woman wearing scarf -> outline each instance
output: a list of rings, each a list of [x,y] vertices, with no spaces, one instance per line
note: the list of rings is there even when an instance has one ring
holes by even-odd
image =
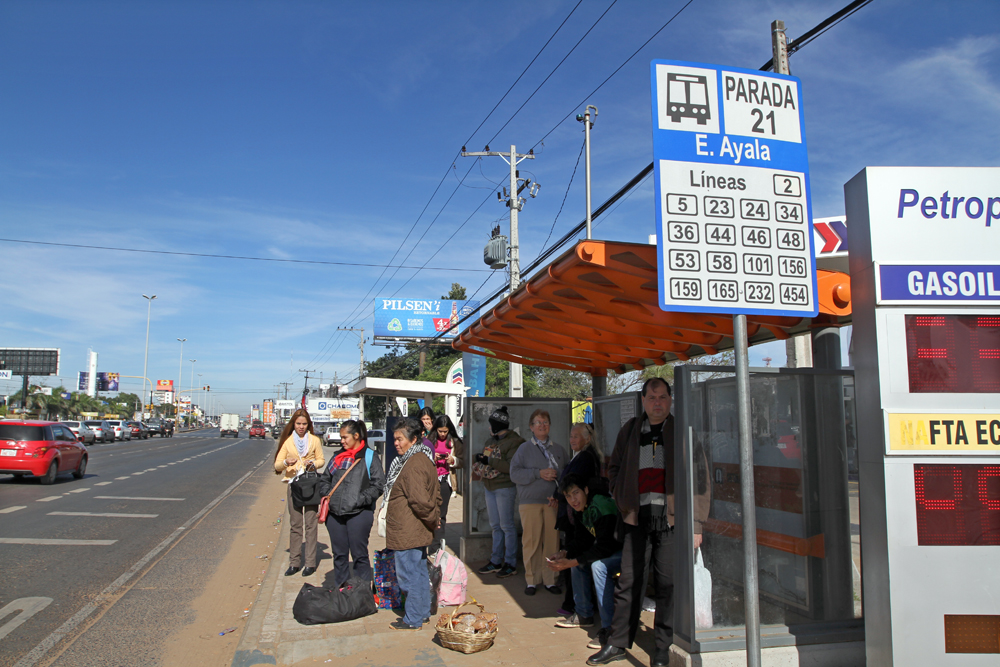
[[[317,505],[309,505],[298,508],[294,507],[290,483],[301,471],[321,469],[325,464],[325,457],[322,450],[322,442],[313,432],[313,425],[306,410],[298,409],[282,430],[274,463],[275,472],[283,475],[282,481],[289,485],[286,503],[289,516],[290,536],[290,564],[284,575],[289,577],[302,569],[303,558],[302,553],[304,536],[305,550],[303,576],[309,576],[315,572],[317,559]]]
[[[562,589],[558,586],[556,573],[545,566],[545,557],[557,552],[559,548],[558,532],[556,528],[557,509],[548,503],[556,488],[559,474],[566,463],[567,456],[563,447],[549,440],[550,419],[549,412],[538,409],[531,414],[529,421],[532,438],[521,445],[510,463],[510,478],[516,485],[522,529],[522,549],[526,583],[525,594],[534,596],[537,583],[544,583],[546,590],[554,594],[562,594]]]
[[[434,534],[434,542],[431,551],[444,546],[444,537],[448,509],[452,493],[452,488],[450,478],[452,471],[463,468],[465,447],[458,435],[451,419],[447,415],[441,414],[433,422],[433,446],[442,501],[440,527]]]
[[[329,512],[325,524],[329,534],[334,563],[334,584],[339,588],[351,578],[359,578],[369,581],[373,579],[369,556],[368,544],[373,520],[376,501],[382,495],[385,479],[381,460],[375,452],[370,453],[370,465],[365,465],[368,453],[366,425],[361,421],[350,420],[343,423],[340,428],[341,441],[343,449],[330,463],[323,475],[320,485],[320,493],[326,495],[337,486],[329,502]],[[349,554],[354,566],[349,566]]]
[[[396,424],[394,431],[394,444],[399,455],[391,464],[385,487],[386,519],[386,546],[394,551],[396,574],[401,591],[407,595],[404,616],[390,624],[395,630],[419,630],[429,619],[431,605],[427,558],[427,546],[433,541],[433,532],[439,525],[441,498],[433,452],[423,441],[423,425],[415,419],[406,419]]]

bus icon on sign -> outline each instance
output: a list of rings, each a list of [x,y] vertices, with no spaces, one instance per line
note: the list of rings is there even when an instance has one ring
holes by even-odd
[[[693,118],[701,125],[705,125],[711,117],[708,92],[708,84],[706,76],[674,73],[668,73],[666,111],[672,122],[679,123],[682,118]]]

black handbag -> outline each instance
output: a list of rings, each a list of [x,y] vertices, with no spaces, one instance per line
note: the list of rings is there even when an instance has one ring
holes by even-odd
[[[335,623],[353,620],[376,613],[377,609],[372,590],[372,582],[359,578],[352,578],[340,589],[315,587],[307,583],[302,586],[293,605],[293,616],[301,624],[308,625],[328,623]]]
[[[318,506],[324,496],[320,491],[321,475],[314,471],[305,471],[289,483],[292,497],[293,505],[296,509],[300,509],[305,506]]]

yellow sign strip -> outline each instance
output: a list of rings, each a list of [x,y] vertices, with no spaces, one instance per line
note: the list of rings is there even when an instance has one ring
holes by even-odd
[[[1000,414],[928,414],[888,413],[888,438],[890,451],[942,453],[980,452],[1000,454]]]

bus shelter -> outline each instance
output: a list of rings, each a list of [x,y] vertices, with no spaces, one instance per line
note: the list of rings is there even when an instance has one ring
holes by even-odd
[[[840,368],[840,340],[835,329],[851,322],[850,277],[840,270],[820,267],[817,271],[819,313],[815,318],[747,316],[751,345],[811,333],[815,368],[751,368],[751,386],[762,644],[765,664],[863,665],[865,658],[860,582],[860,533],[857,506],[857,442],[854,433],[853,370]],[[589,240],[579,242],[466,329],[453,344],[455,348],[518,363],[584,372],[599,377],[711,354],[733,348],[732,318],[725,315],[663,312],[658,306],[657,246]],[[675,567],[675,649],[684,664],[738,664],[744,650],[742,527],[737,431],[735,368],[679,364],[675,369],[674,397],[677,512]],[[614,396],[594,396],[595,429],[609,455],[621,425],[642,412],[638,391]],[[712,501],[701,553],[712,580],[711,591],[695,590],[693,491],[709,491]],[[468,487],[463,555],[474,561],[482,554],[483,520],[475,507],[478,486],[466,468]],[[543,402],[553,415],[553,438],[559,443],[557,427],[561,399],[488,399],[466,409],[470,414],[485,413],[490,404],[511,404],[512,426]],[[468,456],[481,452],[489,429],[478,429],[473,415]],[[710,618],[696,622],[696,599],[710,599]]]

